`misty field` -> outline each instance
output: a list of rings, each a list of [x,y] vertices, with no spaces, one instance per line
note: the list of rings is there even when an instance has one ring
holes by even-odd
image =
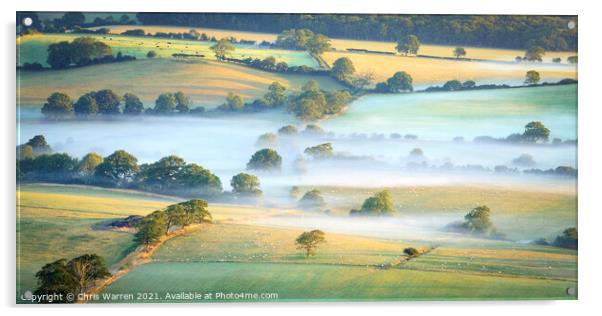
[[[576,251],[557,248],[458,236],[434,230],[421,232],[400,226],[411,237],[387,236],[387,220],[378,225],[380,232],[373,230],[376,226],[358,219],[352,220],[335,215],[329,217],[304,211],[229,205],[209,205],[216,223],[195,229],[168,241],[151,257],[151,262],[135,268],[106,288],[104,293],[154,292],[160,293],[185,291],[210,292],[267,292],[279,294],[279,300],[340,300],[443,299],[505,299],[516,298],[537,299],[546,298],[569,299],[564,290],[576,284]],[[35,288],[34,274],[41,265],[61,257],[70,257],[93,250],[105,257],[110,267],[134,249],[131,233],[93,229],[97,223],[134,214],[142,215],[174,202],[169,198],[132,191],[103,189],[81,186],[23,185],[18,193],[20,220],[18,246],[19,251],[17,292]],[[489,191],[471,191],[462,195],[454,188],[425,188],[420,191],[400,189],[394,192],[394,200],[406,206],[408,197],[414,194],[414,206],[427,209],[430,216],[449,215],[435,202],[461,209],[468,195],[482,194],[493,207],[499,206]],[[320,247],[315,257],[304,259],[302,252],[294,247],[294,239],[305,228],[296,226],[295,222],[304,222],[314,228],[324,229],[327,233],[327,243]],[[516,216],[526,211],[515,208],[525,202],[516,194],[497,197],[513,208],[506,211]],[[403,251],[407,247],[414,247],[427,253],[409,261]],[[408,207],[400,219],[412,223],[408,217],[417,214]],[[347,230],[337,231],[335,223],[343,223]],[[575,210],[568,208],[562,212],[569,217]],[[520,221],[522,225],[533,226],[529,221]],[[457,284],[458,274],[462,277],[462,285]],[[547,196],[548,204],[555,200]]]

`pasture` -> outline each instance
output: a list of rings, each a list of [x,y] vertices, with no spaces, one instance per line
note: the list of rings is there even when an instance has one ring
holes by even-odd
[[[386,300],[431,299],[444,300],[467,299],[572,299],[565,294],[566,288],[576,286],[576,257],[574,251],[548,247],[523,245],[506,242],[467,240],[448,241],[449,245],[438,247],[432,241],[424,240],[420,243],[389,239],[358,237],[327,232],[327,242],[318,248],[316,256],[305,260],[300,250],[294,248],[293,239],[302,231],[297,229],[231,224],[215,224],[176,237],[165,243],[153,256],[150,263],[135,268],[104,290],[104,294],[148,292],[155,293],[160,297],[156,302],[174,302],[178,300],[165,299],[165,295],[186,292],[214,293],[278,293],[278,301],[317,300]],[[411,245],[427,253],[408,261],[402,251]],[[216,298],[199,302],[223,301]],[[460,287],[457,278],[463,279]],[[151,302],[134,300],[128,302]]]
[[[150,263],[136,267],[105,289],[103,293],[155,292],[161,295],[185,291],[213,293],[217,292],[278,293],[278,300],[325,300],[486,299],[573,299],[565,294],[566,288],[576,286],[576,252],[552,247],[527,245],[512,242],[483,240],[449,235],[444,239],[434,235],[409,239],[373,236],[365,237],[359,229],[356,233],[330,231],[327,221],[345,220],[338,216],[320,216],[289,209],[209,204],[215,222],[170,239],[154,253]],[[69,258],[93,251],[105,257],[110,267],[132,250],[132,234],[124,232],[95,230],[92,225],[106,220],[134,214],[143,215],[172,203],[175,199],[133,191],[104,189],[82,186],[26,184],[18,192],[18,277],[17,292],[35,288],[34,273],[44,264],[63,257]],[[470,206],[467,196],[487,196],[494,212],[502,205],[512,209],[503,211],[517,218],[536,213],[541,217],[547,206],[555,203],[554,196],[546,196],[527,205],[528,194],[494,194],[488,191],[460,190],[437,188],[417,188],[413,190],[393,190],[394,202],[405,209],[400,218],[416,212],[416,208],[425,209],[424,214],[434,218],[443,213]],[[291,218],[313,223],[312,228],[325,229],[328,241],[318,248],[316,256],[305,259],[301,250],[295,249],[294,240],[304,228],[295,226]],[[342,199],[361,198],[371,193],[367,190],[350,191],[345,189],[323,188],[330,202],[335,195]],[[407,262],[402,250],[407,247],[414,247],[427,253]],[[283,218],[289,224],[279,227],[263,220]],[[521,225],[531,225],[528,221],[520,221]],[[461,287],[457,281],[459,275],[462,279]]]
[[[47,49],[50,44],[65,41],[70,41],[79,37],[90,37],[103,42],[111,47],[114,55],[120,52],[125,55],[132,55],[139,59],[144,59],[149,50],[154,50],[159,58],[172,58],[172,54],[205,55],[204,59],[215,60],[214,54],[209,48],[216,43],[205,41],[199,41],[176,39],[111,35],[85,34],[70,33],[68,34],[42,34],[28,35],[17,38],[18,64],[38,62],[46,66]],[[235,50],[231,53],[231,57],[242,59],[250,57],[263,59],[270,56],[275,57],[278,62],[284,61],[291,66],[298,66],[303,65],[318,68],[317,62],[306,52],[274,49],[261,49],[251,45],[234,44]]]

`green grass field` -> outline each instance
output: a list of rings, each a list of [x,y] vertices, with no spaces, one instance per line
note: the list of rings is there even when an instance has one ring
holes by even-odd
[[[114,218],[121,218],[131,215],[145,215],[170,203],[174,199],[165,199],[140,193],[91,188],[47,185],[22,185],[17,193],[17,292],[22,293],[27,290],[33,290],[37,287],[34,275],[44,264],[63,258],[69,259],[84,254],[94,252],[104,257],[109,267],[120,260],[132,246],[132,234],[121,232],[95,230],[92,225]]]
[[[65,41],[71,41],[76,38],[86,36],[103,42],[111,47],[114,54],[120,53],[134,56],[139,59],[145,59],[148,51],[154,50],[159,58],[172,58],[172,54],[205,55],[204,59],[215,60],[214,54],[209,48],[216,43],[187,40],[146,37],[140,37],[113,35],[79,34],[69,33],[71,34],[40,34],[23,36],[17,39],[18,60],[19,64],[38,62],[46,66],[50,66],[46,63],[47,55],[47,49],[50,44]],[[249,45],[243,45],[235,44],[235,50],[231,53],[231,57],[242,59],[250,57],[263,59],[270,56],[275,57],[278,62],[283,61],[292,66],[306,65],[311,67],[318,68],[318,63],[307,52],[272,49],[262,49]]]
[[[576,286],[576,281],[558,281],[541,279],[471,275],[454,272],[439,272],[399,269],[378,270],[374,268],[341,266],[324,264],[232,263],[179,262],[177,263],[153,263],[144,265],[132,271],[107,288],[105,293],[127,293],[146,292],[157,293],[159,298],[165,297],[165,293],[195,292],[206,293],[278,293],[278,301],[328,301],[345,300],[366,301],[389,300],[444,300],[489,299],[493,300],[510,299],[572,299],[576,297],[565,295],[566,288]],[[144,302],[134,300],[121,302]],[[167,302],[162,300],[145,302]],[[213,302],[221,300],[202,301],[200,302]]]
[[[576,251],[550,247],[466,238],[449,239],[440,247],[437,239],[407,240],[388,238],[365,237],[334,233],[326,230],[327,242],[319,248],[316,256],[305,260],[301,250],[295,248],[294,240],[303,229],[249,224],[260,218],[287,216],[293,220],[301,214],[296,210],[264,209],[251,206],[219,205],[210,204],[210,210],[214,216],[214,224],[203,226],[169,240],[154,253],[150,263],[136,267],[105,289],[102,293],[157,293],[161,298],[166,293],[189,291],[208,293],[225,292],[278,293],[278,300],[388,300],[431,299],[446,300],[469,299],[575,299],[565,294],[566,287],[576,287]],[[62,258],[71,258],[92,251],[105,257],[109,265],[113,265],[132,249],[132,234],[123,232],[93,230],[93,224],[133,214],[145,214],[173,203],[174,199],[139,192],[78,186],[28,184],[21,186],[18,192],[17,253],[17,294],[36,288],[34,274],[43,264]],[[394,200],[409,207],[424,207],[428,216],[449,212],[441,205],[465,205],[459,202],[469,194],[493,195],[487,191],[422,188],[409,194],[393,191]],[[526,194],[522,201],[518,193],[497,196],[497,207],[526,204]],[[412,247],[425,252],[434,246],[438,247],[411,261],[404,261],[403,248]],[[505,211],[517,218],[542,201]],[[337,193],[344,197],[352,192],[342,190]],[[335,192],[331,189],[326,191],[330,200]],[[359,198],[369,192],[353,192]],[[553,198],[546,196],[547,203],[555,203]],[[530,224],[521,220],[520,225]]]

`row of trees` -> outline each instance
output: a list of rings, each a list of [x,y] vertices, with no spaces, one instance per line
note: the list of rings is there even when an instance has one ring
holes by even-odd
[[[160,242],[162,237],[166,236],[175,229],[182,229],[193,224],[210,223],[212,220],[212,216],[208,209],[208,205],[207,201],[199,199],[194,199],[187,201],[170,205],[162,210],[158,210],[146,216],[136,225],[137,231],[134,236],[134,242],[146,250]]]
[[[414,35],[426,42],[433,44],[512,48],[523,49],[537,45],[549,50],[575,50],[577,46],[577,27],[570,29],[566,27],[569,22],[576,22],[575,17],[563,16],[489,15],[388,15],[336,14],[260,14],[238,13],[138,13],[137,18],[141,23],[151,25],[173,25],[207,27],[263,32],[277,33],[291,29],[310,29],[317,33],[336,38],[345,38],[365,40],[394,41]]]
[[[200,113],[204,112],[204,107],[192,108],[192,99],[180,91],[174,93],[170,92],[159,95],[155,102],[154,108],[149,108],[145,109],[143,104],[139,97],[131,93],[125,93],[122,97],[109,89],[89,92],[81,96],[74,102],[67,94],[60,92],[55,92],[48,97],[41,110],[45,117],[54,119],[67,118],[75,115],[79,117],[88,117],[98,115],[116,115],[120,114],[131,115],[138,115],[144,113],[148,114],[167,115],[175,113]]]
[[[249,111],[259,111],[267,109],[279,108],[287,104],[287,110],[292,113],[298,118],[305,121],[309,121],[321,119],[328,115],[333,115],[341,112],[346,105],[352,101],[352,95],[346,90],[332,92],[321,90],[317,82],[313,80],[306,82],[299,94],[285,95],[286,88],[277,82],[272,83],[268,88],[268,92],[261,98],[249,103],[245,103],[243,98],[239,95],[234,93],[229,93],[224,104],[220,105],[217,109],[221,111],[232,111],[236,112]]]
[[[181,158],[173,155],[162,158],[156,162],[139,165],[136,157],[123,150],[118,150],[104,158],[96,153],[90,153],[84,156],[81,160],[64,153],[36,152],[27,153],[31,147],[30,142],[18,147],[17,174],[19,180],[49,181],[63,183],[75,183],[94,184],[112,187],[125,187],[160,193],[184,196],[212,196],[222,192],[222,185],[220,179],[210,171],[194,163],[187,163]]]

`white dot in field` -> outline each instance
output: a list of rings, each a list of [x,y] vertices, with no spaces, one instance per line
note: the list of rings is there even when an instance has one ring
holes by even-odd
[[[574,21],[572,21],[568,22],[568,25],[567,25],[569,29],[574,29],[576,25]]]
[[[25,17],[22,22],[25,26],[31,26],[33,24],[33,20],[29,17]]]

